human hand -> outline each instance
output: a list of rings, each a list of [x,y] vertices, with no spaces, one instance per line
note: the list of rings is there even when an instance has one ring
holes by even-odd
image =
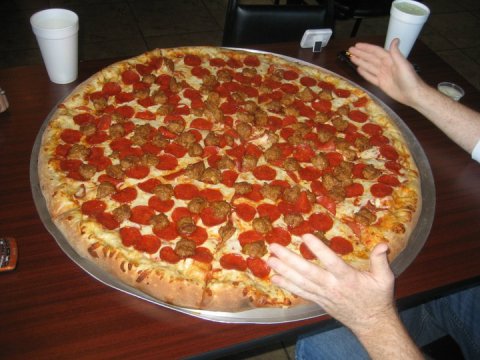
[[[304,259],[300,256],[277,244],[270,244],[270,250],[275,256],[270,257],[268,261],[269,266],[277,273],[271,279],[273,283],[301,297],[316,303],[332,316],[354,331],[357,335],[368,331],[382,322],[396,316],[393,298],[394,276],[390,269],[386,255],[388,248],[384,243],[377,245],[373,250],[370,257],[371,267],[370,271],[358,271],[346,263],[321,241],[312,235],[303,235],[303,241],[324,266],[324,269]]]
[[[403,56],[398,48],[399,39],[394,39],[391,44],[389,51],[375,45],[363,43],[358,43],[349,49],[352,62],[358,66],[357,69],[358,73],[371,83],[379,87],[388,95],[394,99],[406,105],[414,107],[415,103],[421,98],[420,93],[422,88],[426,85],[416,73],[411,63]]]

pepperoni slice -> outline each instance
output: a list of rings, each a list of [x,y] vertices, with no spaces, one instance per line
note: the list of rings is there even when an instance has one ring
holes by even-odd
[[[316,257],[311,251],[306,244],[302,242],[299,249],[301,254],[304,258],[308,260],[312,260],[316,259]]]
[[[381,146],[389,143],[389,139],[387,137],[380,134],[378,134],[370,137],[369,142],[371,145],[376,146]]]
[[[229,101],[225,102],[220,105],[220,109],[224,114],[231,115],[236,113],[238,109],[238,105],[232,101]]]
[[[78,143],[83,135],[80,131],[72,129],[64,129],[60,135],[60,137],[63,141],[67,143],[72,144]]]
[[[382,133],[383,131],[382,127],[376,124],[369,123],[365,123],[367,124],[362,125],[362,130],[366,133],[373,136],[374,135],[378,135]]]
[[[135,117],[136,118],[144,120],[154,120],[156,119],[156,115],[152,112],[147,110],[143,111],[136,112]]]
[[[147,235],[142,235],[142,236],[138,242],[134,246],[136,250],[145,252],[151,254],[153,254],[157,252],[160,247],[161,243],[159,238],[154,235],[150,234],[145,234]]]
[[[60,162],[60,168],[64,171],[78,171],[79,167],[82,165],[82,161],[81,160],[73,159],[65,159]]]
[[[127,105],[122,105],[124,106],[117,107],[115,110],[116,113],[124,117],[125,118],[129,119],[133,117],[135,113],[135,111],[132,107]]]
[[[235,205],[235,210],[238,216],[243,220],[249,222],[253,220],[256,214],[256,209],[248,204],[242,203],[241,204]]]
[[[285,201],[280,201],[278,205],[277,206],[278,210],[284,215],[287,215],[296,212],[295,205]]]
[[[192,217],[192,213],[189,211],[187,207],[178,207],[172,212],[171,217],[174,222],[178,222],[181,218],[186,217]]]
[[[295,85],[290,83],[283,83],[280,88],[283,92],[290,94],[296,94],[299,90],[298,86]]]
[[[132,93],[121,92],[115,96],[115,99],[116,103],[120,104],[132,101],[136,98],[135,97]]]
[[[299,212],[304,213],[308,213],[312,210],[312,205],[309,200],[306,192],[302,191],[299,196],[295,203],[295,209]]]
[[[191,258],[195,260],[200,262],[210,264],[213,260],[213,256],[209,249],[204,247],[196,247],[195,249],[195,253]]]
[[[135,67],[136,69],[140,74],[145,76],[146,75],[150,74],[155,68],[153,64],[146,65],[144,64],[136,64]]]
[[[395,173],[400,174],[402,167],[400,164],[395,161],[388,161],[385,163],[385,167]]]
[[[312,191],[315,195],[328,195],[328,191],[320,181],[312,181],[310,186]]]
[[[214,67],[222,67],[226,66],[226,61],[220,58],[213,58],[209,60],[210,65]]]
[[[226,221],[226,217],[220,218],[216,217],[212,208],[208,207],[204,209],[203,209],[200,215],[200,219],[201,218],[204,225],[208,227],[209,226],[215,226],[221,224]]]
[[[335,215],[336,213],[336,202],[330,197],[326,195],[321,195],[317,197],[317,203],[324,207],[324,208],[332,214]]]
[[[179,144],[175,143],[169,143],[164,149],[165,152],[171,154],[177,158],[181,158],[185,156],[188,151],[185,147]]]
[[[273,222],[279,218],[280,218],[281,214],[282,214],[276,205],[264,203],[258,206],[257,209],[258,212],[260,217],[265,217],[265,216],[269,218],[271,222]]]
[[[160,257],[162,260],[172,264],[178,263],[181,259],[181,257],[175,253],[175,252],[172,247],[166,246],[168,247],[163,247],[160,251]]]
[[[254,156],[258,158],[259,157],[263,154],[262,150],[257,146],[252,144],[248,144],[245,149],[245,154]]]
[[[131,209],[131,213],[130,220],[133,222],[144,225],[148,225],[150,224],[150,220],[155,214],[154,210],[151,208],[147,206],[139,205],[140,206],[136,206]]]
[[[103,174],[98,177],[98,181],[99,183],[104,182],[109,182],[115,186],[123,182],[123,180],[116,179],[105,174]]]
[[[386,144],[385,144],[380,147],[380,154],[386,158],[386,159],[395,161],[396,160],[399,158],[399,155],[395,148],[393,146]]]
[[[351,93],[350,90],[344,89],[340,89],[336,88],[335,87],[334,92],[337,96],[338,97],[343,98],[347,98],[349,97]]]
[[[195,66],[197,67],[193,67],[191,71],[191,74],[201,79],[206,76],[210,75],[210,71],[209,70],[205,68],[200,66]]]
[[[262,200],[264,198],[260,191],[262,187],[260,184],[253,184],[252,187],[252,191],[248,193],[243,195],[245,197],[253,201],[258,202]]]
[[[195,242],[197,246],[203,244],[208,238],[208,234],[206,229],[200,226],[197,226],[194,232],[184,237]]]
[[[277,243],[281,245],[285,246],[289,245],[291,241],[291,237],[290,233],[286,230],[282,228],[278,227],[274,227],[271,231],[266,234],[266,241],[271,244],[272,243]]]
[[[104,131],[96,131],[95,133],[86,137],[86,142],[93,145],[94,144],[99,144],[109,139],[108,134]]]
[[[66,157],[72,147],[70,144],[58,144],[55,149],[55,155],[61,157]]]
[[[305,234],[309,234],[313,232],[315,230],[311,224],[307,221],[303,221],[301,224],[295,227],[290,229],[290,232],[294,235],[301,236]]]
[[[199,196],[199,191],[197,187],[195,185],[191,184],[180,184],[174,187],[174,194],[177,199],[186,200],[190,200],[194,198],[195,197]]]
[[[121,203],[125,203],[132,202],[137,196],[137,190],[133,187],[128,187],[119,191],[111,196],[114,200],[119,202]]]
[[[310,77],[306,76],[305,76],[301,78],[300,81],[301,84],[307,87],[311,87],[316,85],[316,80]]]
[[[348,113],[348,117],[352,120],[361,123],[363,123],[367,121],[369,117],[368,114],[365,113],[359,110],[352,110]]]
[[[221,191],[216,189],[211,189],[207,188],[200,191],[199,196],[210,202],[223,200],[224,197]]]
[[[133,70],[130,69],[125,71],[121,74],[122,81],[126,84],[132,84],[136,82],[140,81],[140,77],[138,73]]]
[[[245,65],[253,67],[256,67],[260,65],[260,61],[257,56],[253,55],[247,55],[244,59],[243,61]]]
[[[158,157],[159,161],[156,167],[157,169],[162,170],[173,170],[178,166],[178,162],[176,157],[172,155],[168,154],[163,154],[159,156]]]
[[[331,101],[329,100],[321,99],[317,99],[312,102],[312,106],[314,109],[323,113],[327,113],[331,111],[332,105]]]
[[[242,247],[246,244],[264,240],[264,235],[261,233],[255,230],[249,230],[244,232],[243,232],[238,236],[238,240]]]
[[[382,183],[376,183],[371,186],[370,191],[372,195],[376,197],[381,198],[391,195],[394,189],[390,186]]]
[[[365,106],[368,102],[368,98],[364,96],[362,97],[361,97],[354,102],[353,103],[354,106],[357,107],[361,107]]]
[[[242,67],[242,63],[238,60],[233,58],[229,58],[227,61],[227,65],[232,68],[240,68]]]
[[[283,72],[283,76],[285,80],[294,80],[298,78],[299,76],[299,75],[296,71],[290,70],[286,70]]]
[[[224,269],[233,270],[245,271],[247,268],[247,264],[243,257],[241,256],[242,255],[229,253],[224,255],[220,258],[220,264]]]
[[[260,165],[262,166],[257,166],[253,171],[253,175],[259,180],[274,180],[276,176],[276,170],[266,165]]]
[[[213,127],[213,123],[210,121],[206,119],[202,118],[196,118],[191,122],[190,127],[193,128],[201,130],[211,130]]]
[[[131,140],[124,138],[118,138],[113,140],[112,140],[109,145],[112,150],[117,151],[121,151],[129,148],[133,145],[132,144]]]
[[[227,170],[222,173],[222,184],[226,185],[228,187],[233,187],[238,177],[238,173],[232,170]]]
[[[246,259],[248,269],[257,277],[262,279],[267,278],[270,272],[270,268],[263,259],[256,257],[250,257]]]
[[[382,175],[376,180],[379,182],[390,186],[395,187],[400,185],[400,182],[396,176],[390,175]]]
[[[160,199],[156,196],[151,196],[148,202],[149,207],[150,207],[159,212],[163,213],[167,212],[172,209],[174,205],[174,201],[170,199],[168,200],[162,200]]]
[[[363,194],[364,190],[363,186],[359,183],[353,183],[345,187],[345,196],[348,198],[361,196]]]
[[[86,113],[80,113],[82,114],[78,114],[73,117],[74,122],[78,125],[81,125],[94,122],[95,118],[92,114]]]
[[[155,188],[161,184],[160,180],[159,180],[155,178],[151,178],[141,183],[138,183],[137,186],[142,190],[145,192],[152,193],[154,192]]]
[[[324,155],[327,157],[327,161],[329,162],[330,166],[335,167],[339,165],[343,160],[343,156],[341,153],[335,152],[330,152]]]
[[[313,181],[319,179],[322,174],[321,170],[315,167],[311,166],[307,166],[307,167],[298,169],[299,174],[302,179],[308,181]]]
[[[119,232],[122,242],[123,245],[128,247],[131,246],[135,246],[136,243],[141,240],[142,235],[139,229],[134,227],[122,227]]]
[[[121,91],[122,90],[119,84],[115,82],[106,82],[102,87],[102,93],[108,96],[113,96],[119,94]]]
[[[330,239],[330,248],[335,252],[341,255],[345,255],[350,253],[354,250],[353,247],[352,243],[346,239],[340,236],[336,236]]]
[[[81,205],[81,210],[83,214],[90,216],[94,216],[105,211],[106,207],[106,203],[102,201],[97,199],[93,199],[85,202]]]
[[[187,54],[186,56],[185,54],[184,61],[185,65],[192,66],[197,66],[201,65],[202,61],[200,57],[196,55],[192,54]]]
[[[330,230],[333,226],[333,221],[330,216],[324,213],[314,213],[309,217],[308,221],[312,227],[316,230],[321,231],[326,231]]]
[[[161,229],[157,229],[156,227],[153,227],[153,232],[160,238],[167,241],[171,241],[177,238],[178,236],[177,228],[175,223],[169,223],[166,227]]]
[[[125,170],[125,173],[127,177],[137,179],[142,179],[146,177],[147,177],[150,172],[150,170],[148,166],[142,165],[135,165]]]
[[[301,144],[297,146],[294,151],[293,156],[297,161],[302,162],[310,162],[313,157],[315,156],[315,152],[314,151],[310,146]]]
[[[113,230],[119,227],[120,224],[111,213],[101,212],[95,216],[96,220],[106,228],[109,230]]]

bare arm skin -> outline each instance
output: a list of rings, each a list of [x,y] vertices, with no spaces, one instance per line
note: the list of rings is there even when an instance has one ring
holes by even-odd
[[[309,262],[285,248],[277,244],[271,244],[270,249],[275,256],[268,259],[268,264],[278,273],[272,277],[272,282],[304,298],[315,302],[331,315],[353,331],[373,359],[422,359],[422,355],[409,337],[398,316],[393,299],[394,276],[389,267],[386,255],[388,248],[386,244],[380,244],[371,253],[371,271],[358,271],[347,264],[322,242],[312,235],[304,235],[303,240],[309,248],[324,265],[324,269]]]
[[[389,51],[374,45],[359,42],[348,50],[352,55],[352,60],[358,67],[358,71],[364,78],[384,91],[387,95],[400,102],[415,109],[431,121],[448,136],[467,152],[471,153],[476,144],[480,139],[480,113],[473,110],[451,99],[428,85],[417,75],[412,66],[403,56],[398,49],[399,40],[394,38]]]

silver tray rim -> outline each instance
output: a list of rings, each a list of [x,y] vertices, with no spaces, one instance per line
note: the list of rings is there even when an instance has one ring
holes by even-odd
[[[60,248],[74,263],[95,279],[110,287],[127,294],[174,311],[205,320],[222,323],[255,324],[274,324],[301,321],[328,314],[321,307],[314,303],[288,308],[260,308],[237,312],[226,312],[192,309],[178,306],[163,302],[119,281],[109,273],[87,259],[80,256],[70,245],[64,236],[50,218],[44,197],[40,188],[38,173],[38,157],[43,134],[58,105],[70,94],[66,94],[57,104],[46,117],[36,137],[31,153],[29,173],[32,193],[35,205],[40,218],[46,229],[54,238]],[[404,137],[408,145],[419,171],[422,195],[422,208],[417,224],[410,237],[407,246],[391,264],[392,270],[397,277],[413,262],[423,247],[429,235],[433,223],[436,201],[434,177],[427,156],[415,136],[402,119],[387,105],[369,91],[347,78],[318,65],[288,56],[271,52],[241,48],[226,48],[230,50],[249,52],[255,54],[264,54],[273,55],[288,61],[318,69],[335,76],[364,91],[392,118]],[[83,82],[72,90],[81,86]]]

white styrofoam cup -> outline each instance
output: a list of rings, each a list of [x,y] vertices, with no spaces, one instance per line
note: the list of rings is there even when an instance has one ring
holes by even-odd
[[[427,6],[419,2],[411,0],[397,0],[392,2],[388,29],[384,47],[388,50],[393,39],[398,38],[400,39],[399,50],[407,58],[423,26],[429,17],[430,11]],[[413,6],[414,10],[411,11]]]
[[[30,20],[33,32],[36,36],[49,77],[52,82],[59,84],[66,84],[76,80],[78,73],[78,35],[79,23],[78,16],[70,10],[53,8],[40,11],[31,16]]]

